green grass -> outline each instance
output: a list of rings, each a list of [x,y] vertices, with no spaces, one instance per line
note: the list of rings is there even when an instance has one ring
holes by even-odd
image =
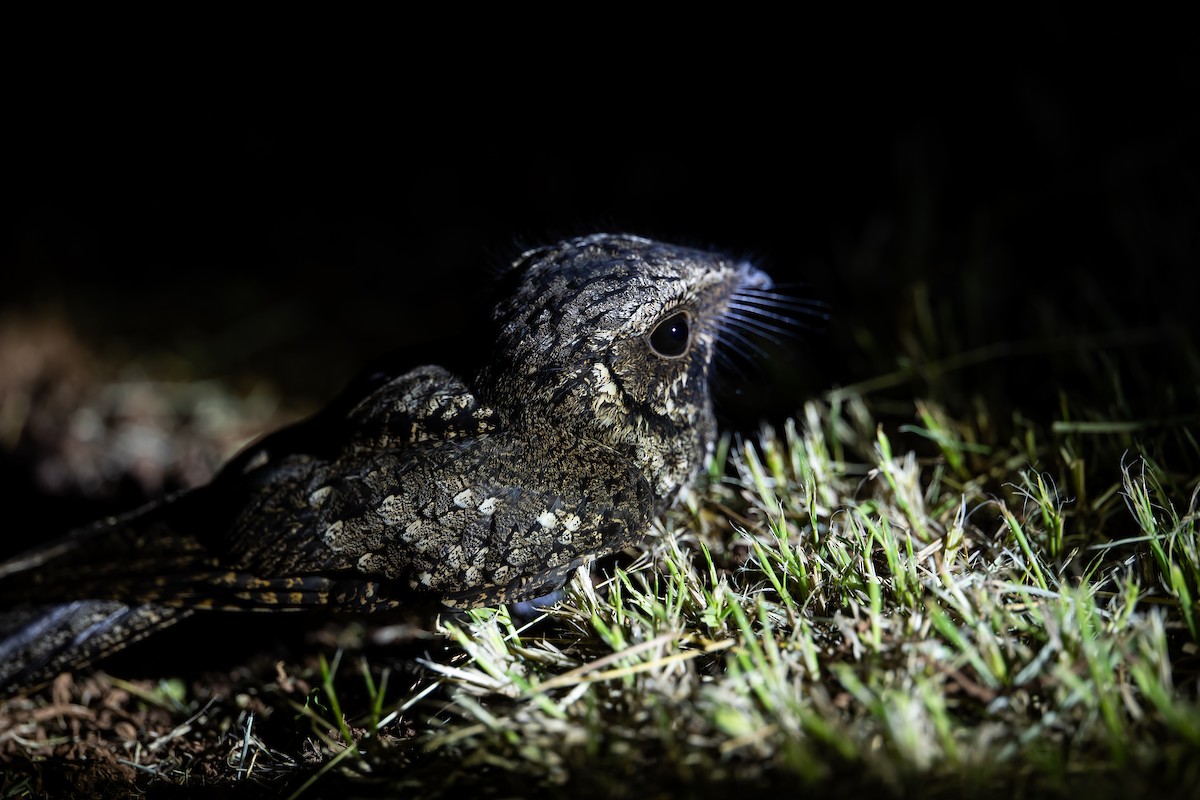
[[[1064,403],[1056,421],[1035,423],[1014,410],[1002,424],[994,403],[882,402],[852,386],[804,404],[794,419],[744,440],[722,439],[705,484],[657,526],[643,549],[574,576],[560,602],[532,620],[518,620],[504,607],[441,619],[417,659],[404,659],[352,635],[275,666],[273,679],[248,671],[223,690],[167,678],[156,683],[106,680],[124,693],[124,706],[148,708],[171,722],[158,730],[98,737],[137,772],[126,791],[222,785],[248,796],[404,795],[718,796],[762,790],[829,796],[1130,796],[1152,788],[1162,796],[1200,796],[1200,637],[1200,462],[1194,415],[1166,415],[1162,424],[1129,426],[1117,412]],[[35,726],[13,727],[1,735],[24,737],[28,765],[5,778],[4,797],[30,797],[62,760],[44,753],[84,735],[35,708]],[[84,693],[72,702],[99,709]]]
[[[851,395],[835,403],[810,402],[797,422],[721,448],[730,468],[714,463],[714,481],[681,512],[670,515],[639,559],[605,574],[577,574],[562,602],[523,628],[503,609],[484,609],[442,624],[443,644],[424,664],[425,671],[403,695],[373,705],[352,713],[372,721],[360,739],[325,743],[325,754],[343,770],[368,770],[391,787],[424,794],[539,787],[614,796],[668,793],[683,785],[690,794],[726,794],[732,783],[850,795],[865,790],[954,797],[967,790],[1013,796],[1074,793],[1082,784],[1111,797],[1152,785],[1188,792],[1200,785],[1200,710],[1196,689],[1196,596],[1200,577],[1197,479],[1167,481],[1162,468],[1132,452],[1111,466],[1112,485],[1100,485],[1034,441],[1043,467],[1029,466],[1025,437],[987,452],[982,473],[968,464],[982,449],[937,405],[917,402],[907,434],[937,445],[929,458],[904,449],[876,425],[862,398]],[[1100,515],[1121,537],[1096,540],[1084,524]],[[337,683],[325,680],[323,692],[333,699]]]

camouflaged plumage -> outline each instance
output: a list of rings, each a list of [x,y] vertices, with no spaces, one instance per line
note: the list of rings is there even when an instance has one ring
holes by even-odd
[[[0,685],[25,683],[88,661],[199,609],[298,609],[317,606],[357,610],[394,606],[427,598],[455,608],[512,602],[542,596],[562,585],[579,565],[637,542],[657,516],[694,482],[714,441],[715,425],[708,383],[717,339],[737,312],[738,300],[770,288],[766,276],[744,262],[626,235],[594,235],[528,251],[504,278],[514,288],[493,312],[498,332],[493,357],[469,382],[435,365],[376,380],[362,397],[324,413],[321,443],[290,434],[268,437],[236,458],[208,485],[77,531],[0,567],[0,622]]]

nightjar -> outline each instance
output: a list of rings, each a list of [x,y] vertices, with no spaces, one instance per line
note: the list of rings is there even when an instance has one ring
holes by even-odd
[[[558,589],[579,565],[634,544],[700,473],[717,433],[708,383],[718,340],[767,326],[777,317],[769,278],[748,263],[625,234],[581,237],[525,252],[500,279],[510,290],[494,310],[495,336],[491,358],[467,380],[436,365],[372,376],[315,418],[266,437],[233,459],[209,484],[89,526],[0,564],[0,650],[0,687],[19,687],[87,663],[201,609],[293,610],[317,607],[364,611],[432,600],[456,608],[523,601]]]

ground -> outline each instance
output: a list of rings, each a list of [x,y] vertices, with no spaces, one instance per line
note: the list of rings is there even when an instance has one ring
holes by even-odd
[[[960,796],[963,791],[998,796],[1122,795],[1152,787],[1166,796],[1195,796],[1200,749],[1196,599],[1200,586],[1200,461],[1193,416],[1168,414],[1143,422],[1105,417],[1111,410],[1070,404],[1049,424],[977,403],[956,411],[927,398],[901,407],[873,402],[870,387],[850,386],[804,402],[793,419],[746,436],[726,438],[703,486],[659,525],[644,546],[575,576],[560,603],[543,610],[484,609],[457,616],[374,619],[211,615],[0,706],[3,796],[166,796],[182,790],[227,796],[448,795],[522,796],[535,790],[563,796],[717,795],[745,787],[811,791],[834,796]],[[79,392],[72,416],[117,384],[102,380]],[[116,440],[137,415],[97,415]],[[146,376],[121,390],[151,397],[166,390]],[[195,427],[153,417],[179,443]],[[260,420],[262,392],[250,392],[249,416]],[[68,460],[70,441],[49,450]]]

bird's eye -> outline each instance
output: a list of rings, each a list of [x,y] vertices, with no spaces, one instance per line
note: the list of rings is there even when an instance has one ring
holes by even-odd
[[[690,340],[689,316],[684,312],[678,312],[660,321],[646,339],[653,351],[660,356],[667,358],[674,358],[683,355],[687,350]]]

